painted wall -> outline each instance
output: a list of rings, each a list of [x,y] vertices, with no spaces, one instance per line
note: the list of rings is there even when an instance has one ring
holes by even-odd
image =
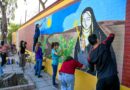
[[[45,52],[47,57],[51,58],[50,53],[50,46],[53,41],[57,41],[60,42],[60,46],[64,51],[64,58],[60,58],[61,63],[62,61],[66,56],[70,55],[75,56],[75,50],[76,52],[77,48],[80,53],[81,48],[80,46],[79,39],[83,37],[80,33],[83,31],[83,27],[81,24],[81,15],[84,9],[88,8],[86,7],[91,7],[93,11],[93,14],[89,13],[94,17],[90,17],[92,21],[93,18],[92,26],[94,27],[90,30],[92,34],[93,33],[97,34],[101,41],[105,39],[107,35],[104,30],[107,29],[114,31],[116,33],[116,37],[112,45],[113,58],[116,58],[117,62],[120,80],[122,83],[122,73],[123,67],[124,53],[124,46],[125,38],[124,40],[125,34],[126,6],[127,1],[125,0],[93,0],[95,1],[89,0],[71,0],[69,1],[65,0],[61,2],[59,2],[46,11],[40,14],[21,27],[19,31],[18,32],[18,41],[23,40],[27,41],[28,45],[27,48],[31,51],[32,51],[33,37],[35,28],[35,24],[40,23],[38,24],[42,24],[42,27],[40,28],[41,34],[39,41],[43,42],[42,43],[43,47],[42,47]],[[84,38],[85,42],[86,42],[86,51],[90,51],[87,48],[89,46],[87,43],[87,38]],[[89,37],[87,36],[91,33],[89,31],[89,33],[87,33],[85,37]],[[79,60],[82,63],[86,63],[86,62]],[[54,9],[59,7],[59,9],[54,10]],[[79,53],[76,53],[77,57]],[[126,85],[126,82],[122,84]],[[96,21],[94,18],[95,16]],[[126,81],[129,82],[130,84],[130,81]]]
[[[40,28],[41,32],[42,38],[40,41],[43,42],[43,50],[45,50],[47,56],[50,57],[51,49],[50,47],[52,42],[56,41],[60,43],[60,48],[62,48],[64,52],[63,56],[65,57],[59,58],[61,62],[66,56],[70,55],[73,56],[79,61],[84,64],[84,63],[87,64],[87,60],[83,59],[80,60],[80,52],[82,48],[80,44],[83,43],[78,39],[80,39],[84,36],[86,37],[82,38],[85,40],[86,50],[86,56],[89,54],[87,54],[90,50],[90,46],[88,43],[87,37],[91,34],[89,33],[93,33],[97,34],[98,38],[102,41],[106,38],[107,34],[106,32],[105,34],[105,29],[108,29],[115,32],[116,33],[116,37],[114,41],[112,46],[113,58],[117,60],[118,68],[119,73],[120,81],[122,80],[123,57],[124,46],[124,42],[125,22],[125,18],[126,4],[126,0],[112,0],[102,1],[97,0],[93,1],[89,0],[90,1],[82,0],[74,3],[65,8],[63,8],[40,20],[34,23],[37,24],[37,23],[42,24],[42,27]],[[89,31],[83,32],[85,30],[83,25],[81,25],[85,22],[81,22],[81,18],[86,18],[86,19],[88,18],[84,16],[85,13],[82,14],[84,15],[81,15],[84,10],[85,9],[89,7],[91,7],[91,10],[89,10],[91,16],[90,18],[92,23]],[[83,34],[80,33],[82,32]]]
[[[17,35],[16,32],[13,32],[12,35],[12,43],[16,45],[17,40],[15,39],[17,39],[16,36]]]
[[[75,89],[73,90],[95,90],[96,86],[96,81],[97,81],[96,77],[92,75],[79,70],[76,70],[75,75]],[[49,74],[52,75],[52,69],[51,64],[51,60],[47,60],[45,64],[46,65],[46,69]],[[126,86],[121,85],[121,86],[120,90],[130,90],[130,88],[124,87]],[[58,68],[59,70],[61,66],[61,63]]]
[[[23,29],[19,30],[18,31],[18,35],[17,36],[19,37],[17,37],[19,41],[19,42],[16,43],[20,44],[20,41],[23,40],[27,42],[27,49],[31,51],[32,51],[33,39],[33,35],[35,31],[34,28],[35,28],[34,24],[32,24],[28,26]],[[19,45],[18,46],[19,48]]]

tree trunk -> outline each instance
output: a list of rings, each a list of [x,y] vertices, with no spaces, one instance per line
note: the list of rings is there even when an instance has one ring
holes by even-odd
[[[1,6],[2,18],[2,22],[1,20],[2,24],[2,28],[1,26],[2,32],[2,38],[6,43],[7,41],[6,42],[7,38],[7,36],[6,38],[7,32],[7,23],[6,10],[6,6],[4,5]]]

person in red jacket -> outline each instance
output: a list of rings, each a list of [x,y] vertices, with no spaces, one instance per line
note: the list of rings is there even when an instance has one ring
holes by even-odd
[[[59,72],[59,79],[61,83],[61,90],[74,90],[74,82],[75,78],[74,77],[75,69],[78,68],[84,68],[84,65],[79,63],[79,62],[75,60],[70,56],[67,57],[67,58],[63,63]]]

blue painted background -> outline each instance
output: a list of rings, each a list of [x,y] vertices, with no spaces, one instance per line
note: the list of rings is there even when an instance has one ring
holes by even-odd
[[[51,34],[60,33],[71,29],[74,28],[74,22],[77,21],[78,21],[78,25],[80,26],[80,17],[83,10],[87,7],[92,7],[94,11],[95,16],[98,22],[99,21],[105,21],[112,20],[110,21],[117,20],[123,20],[123,21],[125,20],[126,8],[126,0],[82,0],[80,1],[79,1],[71,5],[61,9],[50,15],[45,18],[42,19],[36,22],[35,24],[38,23],[42,23],[42,27],[40,28],[41,32],[41,34]],[[50,27],[47,27],[47,22],[49,18],[51,21],[52,22]]]

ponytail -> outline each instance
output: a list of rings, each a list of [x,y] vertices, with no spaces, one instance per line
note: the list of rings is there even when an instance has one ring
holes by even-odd
[[[57,42],[52,42],[51,47],[52,50],[55,46],[59,46],[59,43]]]
[[[55,45],[55,42],[52,42],[51,47],[51,49],[53,49]]]

